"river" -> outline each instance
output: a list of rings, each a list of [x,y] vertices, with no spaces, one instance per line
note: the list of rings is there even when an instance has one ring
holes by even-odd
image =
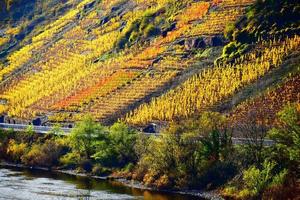
[[[199,197],[192,197],[187,195],[171,194],[170,193],[154,192],[131,188],[117,182],[92,179],[84,177],[78,177],[57,173],[38,170],[31,170],[1,167],[0,170],[0,199],[11,200],[67,200],[71,199],[94,200],[146,200],[190,200],[199,199]]]

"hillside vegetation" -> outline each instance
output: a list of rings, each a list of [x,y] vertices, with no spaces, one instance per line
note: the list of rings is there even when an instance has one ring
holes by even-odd
[[[227,24],[232,23],[244,14],[246,8],[254,1],[183,1],[179,3],[175,1],[109,1],[94,2],[86,0],[75,6],[58,19],[45,26],[44,31],[33,36],[30,43],[9,54],[2,64],[3,68],[0,73],[2,80],[1,98],[8,103],[1,105],[1,112],[6,113],[9,117],[25,121],[33,119],[37,116],[47,115],[49,120],[55,122],[77,121],[86,113],[93,113],[99,121],[106,121],[115,120],[142,103],[149,100],[152,96],[156,96],[180,83],[180,77],[185,76],[188,71],[194,68],[199,70],[209,67],[214,60],[214,56],[223,44],[222,34]]]
[[[43,117],[43,123],[72,123],[79,120],[86,114],[91,114],[100,122],[110,124],[120,118],[130,124],[139,126],[155,121],[170,121],[192,117],[200,112],[221,104],[249,85],[278,68],[282,68],[289,55],[299,51],[299,5],[293,1],[267,1],[242,0],[237,1],[227,0],[200,1],[188,0],[178,2],[173,0],[124,1],[120,0],[104,1],[85,0],[80,2],[68,1],[55,7],[53,13],[49,11],[40,13],[45,17],[26,11],[16,17],[21,1],[6,2],[6,7],[1,14],[11,22],[3,26],[6,34],[1,38],[3,47],[18,40],[18,47],[9,51],[4,50],[2,58],[0,75],[1,83],[1,100],[0,111],[9,118],[24,124],[38,117]],[[24,38],[9,36],[9,30],[18,36],[17,29],[22,32],[26,25],[14,23],[14,20],[24,20],[28,22],[38,18],[44,25],[36,28]],[[46,9],[55,1],[39,5],[34,1],[27,3],[39,10]],[[55,10],[65,10],[58,14]]]

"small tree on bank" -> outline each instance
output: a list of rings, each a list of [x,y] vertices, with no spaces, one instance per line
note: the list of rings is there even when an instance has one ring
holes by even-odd
[[[136,142],[137,135],[136,131],[128,127],[126,124],[118,122],[110,127],[109,132],[106,136],[105,142],[99,142],[96,148],[96,152],[93,156],[94,159],[99,162],[103,165],[109,167],[123,167],[129,163],[136,162],[137,157],[134,150],[134,146]]]
[[[72,149],[89,160],[94,153],[95,155],[95,150],[97,143],[101,140],[105,139],[105,135],[106,131],[105,128],[95,121],[92,116],[88,115],[84,117],[82,121],[78,122],[75,127],[72,131],[69,138]]]

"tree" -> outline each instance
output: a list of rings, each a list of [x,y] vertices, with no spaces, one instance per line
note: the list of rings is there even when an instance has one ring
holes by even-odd
[[[274,162],[270,162],[266,160],[265,160],[262,165],[261,169],[257,168],[254,166],[252,166],[246,170],[243,171],[243,180],[245,184],[244,187],[246,188],[240,192],[243,194],[247,194],[248,198],[249,196],[256,197],[261,197],[263,193],[266,189],[275,185],[279,185],[283,184],[284,181],[287,174],[287,170],[283,170],[276,174],[274,171],[276,165]]]
[[[288,105],[281,111],[278,114],[281,124],[280,128],[274,128],[268,132],[268,136],[275,141],[275,144],[270,151],[271,152],[270,157],[275,160],[281,165],[281,168],[287,168],[292,175],[294,181],[299,176],[300,156],[300,124],[299,126],[300,118],[300,113],[297,109],[297,105],[293,104],[292,105]]]
[[[27,126],[25,131],[28,136],[32,137],[34,134],[34,129],[33,125],[29,125]]]
[[[63,130],[62,130],[60,125],[59,124],[55,124],[52,129],[51,129],[49,133],[57,136],[61,136],[65,134]]]
[[[93,156],[96,160],[100,162],[102,165],[112,167],[122,167],[131,162],[135,162],[137,158],[134,148],[137,136],[136,131],[127,126],[126,124],[119,122],[110,127],[109,132],[105,141],[99,142],[96,147],[96,152]]]
[[[227,130],[221,131],[217,129],[216,129],[212,131],[211,132],[208,136],[201,139],[201,142],[203,146],[203,153],[207,160],[216,161],[223,160],[227,157],[229,153],[232,149],[231,133],[228,133]]]
[[[247,139],[245,144],[242,146],[243,150],[245,150],[244,164],[246,165],[255,163],[256,166],[258,166],[263,162],[264,158],[264,139],[267,135],[267,126],[265,122],[266,118],[260,110],[256,110],[246,114],[245,119],[247,119],[243,122],[239,122],[238,124],[235,124],[236,131],[240,134]]]
[[[99,141],[105,139],[105,132],[106,134],[105,128],[101,126],[101,125],[94,121],[93,117],[92,117],[88,115],[83,118],[83,120],[77,123],[71,133],[69,137],[70,141],[70,144],[73,150],[76,151],[82,155],[87,159],[91,159],[91,156],[95,153],[95,149]]]

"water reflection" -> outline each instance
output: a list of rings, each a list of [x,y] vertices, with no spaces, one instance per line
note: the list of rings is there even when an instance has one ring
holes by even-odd
[[[194,197],[147,191],[126,187],[119,183],[90,179],[83,177],[77,177],[66,175],[34,170],[36,171],[22,170],[11,168],[0,168],[0,199],[12,199],[25,200],[34,199],[46,200],[55,199],[59,200],[64,199],[72,199],[92,200],[97,199],[106,200],[133,200],[187,200],[200,199]]]

